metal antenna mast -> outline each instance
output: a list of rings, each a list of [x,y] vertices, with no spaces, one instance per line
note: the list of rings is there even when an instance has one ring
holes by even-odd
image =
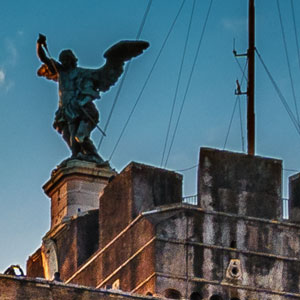
[[[248,155],[255,155],[255,104],[254,97],[255,91],[254,93],[255,83],[255,9],[254,0],[249,0],[249,4],[248,37],[248,50],[246,54],[238,54],[234,48],[233,53],[236,57],[247,56],[248,60],[248,75],[247,92],[242,92],[238,80],[237,81],[237,88],[235,94],[238,95],[242,95],[247,94],[247,139]]]
[[[248,58],[248,75],[247,98],[247,129],[248,151],[248,155],[255,155],[255,106],[254,99],[255,77],[255,9],[254,0],[249,0],[249,20],[248,22],[249,46],[247,54]]]

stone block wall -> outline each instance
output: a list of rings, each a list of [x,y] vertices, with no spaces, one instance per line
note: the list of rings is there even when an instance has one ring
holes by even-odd
[[[45,277],[48,279],[52,279],[54,271],[60,271],[62,280],[69,278],[98,248],[98,239],[99,235],[98,228],[98,210],[94,210],[82,214],[63,224],[59,231],[53,230],[48,232],[43,240],[43,245],[36,253],[29,257],[27,264],[27,275],[33,277]],[[43,247],[43,246],[48,244],[48,240],[52,242],[50,243],[55,246],[54,254],[56,258],[50,257],[45,253],[43,258],[41,254],[42,250],[48,252],[47,248]],[[44,266],[48,265],[50,269],[53,263],[53,259],[57,261],[58,270],[52,270],[49,274],[49,270],[44,270]],[[48,261],[43,263],[43,259]],[[35,259],[36,256],[39,259]]]
[[[100,225],[100,247],[103,247],[110,241],[129,224],[142,212],[153,209],[157,206],[182,202],[182,176],[177,173],[136,163],[130,163],[127,167],[108,184],[104,190],[100,198],[99,227]]]
[[[98,210],[93,210],[95,211],[90,211],[84,215],[77,218],[73,220],[68,224],[67,228],[56,236],[53,237],[56,243],[57,247],[58,267],[61,274],[62,280],[65,280],[75,273],[80,266],[82,264],[97,250],[99,245],[98,242]]]
[[[154,263],[155,259],[154,252],[154,229],[152,224],[145,218],[140,217],[110,243],[93,255],[72,277],[67,280],[67,282],[88,286],[104,288],[108,286],[112,286],[115,281],[119,280],[120,284],[119,288],[125,291],[131,291],[147,278],[154,272]]]
[[[279,160],[217,150],[215,149],[201,148],[198,176],[198,204],[204,209],[248,216],[277,220],[281,219],[282,213],[281,191],[282,173],[282,162]]]
[[[43,267],[43,263],[41,251],[41,249],[40,247],[37,251],[28,258],[26,268],[27,270],[26,275],[30,277],[35,277],[44,278],[45,276]]]
[[[178,205],[177,209],[170,207],[164,211],[156,212],[146,217],[162,221],[156,223],[156,239],[155,243],[156,263],[156,292],[162,295],[169,289],[175,289],[184,297],[189,297],[192,293],[196,292],[208,298],[214,294],[221,294],[224,300],[234,296],[240,299],[287,299],[291,297],[300,298],[300,274],[297,270],[300,266],[300,226],[288,223],[222,213],[204,211],[199,208]]]

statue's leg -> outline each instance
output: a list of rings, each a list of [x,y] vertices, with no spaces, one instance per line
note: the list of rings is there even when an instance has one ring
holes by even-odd
[[[83,153],[88,156],[93,158],[99,162],[103,162],[102,158],[98,155],[96,148],[90,138],[90,134],[91,132],[94,128],[95,127],[91,122],[82,120],[79,125],[78,128],[75,139],[76,139],[76,141],[80,143],[81,147]]]
[[[93,130],[93,126],[91,126],[90,122],[83,120],[82,119],[79,123],[79,125],[75,134],[75,139],[78,143],[83,144],[85,139],[89,137],[92,130]]]
[[[84,150],[85,154],[89,155],[94,156],[97,158],[100,158],[99,154],[97,152],[96,148],[93,143],[89,137],[87,137],[86,139],[85,137],[84,143],[83,141],[82,147]]]
[[[69,142],[68,144],[72,153],[72,157],[76,157],[81,151],[81,144],[77,142],[76,137],[76,133],[79,125],[78,122],[70,122],[68,125],[68,131],[69,139],[68,137]]]
[[[68,126],[66,126],[63,128],[61,133],[64,140],[66,142],[69,147],[70,148],[71,148],[70,135],[70,134]]]

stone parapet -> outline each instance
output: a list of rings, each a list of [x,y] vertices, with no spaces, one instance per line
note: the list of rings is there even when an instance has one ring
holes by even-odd
[[[271,219],[276,220],[281,219],[282,213],[281,186],[282,178],[282,161],[275,159],[217,150],[216,149],[202,148],[200,152],[200,158],[198,176],[198,202],[201,207],[207,210],[211,210],[253,217]]]
[[[120,291],[112,291],[97,289],[71,284],[66,284],[59,282],[43,280],[44,279],[36,279],[24,277],[18,277],[7,275],[0,275],[0,300],[21,300],[32,299],[36,300],[53,299],[58,300],[71,299],[100,300],[111,300],[109,299],[117,300],[130,299],[134,300],[151,299],[158,299],[151,297],[136,295]]]

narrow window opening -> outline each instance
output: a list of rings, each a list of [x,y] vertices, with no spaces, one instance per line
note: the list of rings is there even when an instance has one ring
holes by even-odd
[[[166,298],[175,299],[181,299],[181,293],[178,291],[174,289],[167,289],[164,294]]]
[[[198,292],[193,292],[190,296],[190,300],[202,300],[203,299],[202,295]]]
[[[214,294],[216,295],[212,295],[210,298],[210,300],[223,300],[223,299],[220,295]]]
[[[232,242],[231,240],[230,247],[231,248],[232,248],[236,249],[237,247],[237,243],[234,239]]]

